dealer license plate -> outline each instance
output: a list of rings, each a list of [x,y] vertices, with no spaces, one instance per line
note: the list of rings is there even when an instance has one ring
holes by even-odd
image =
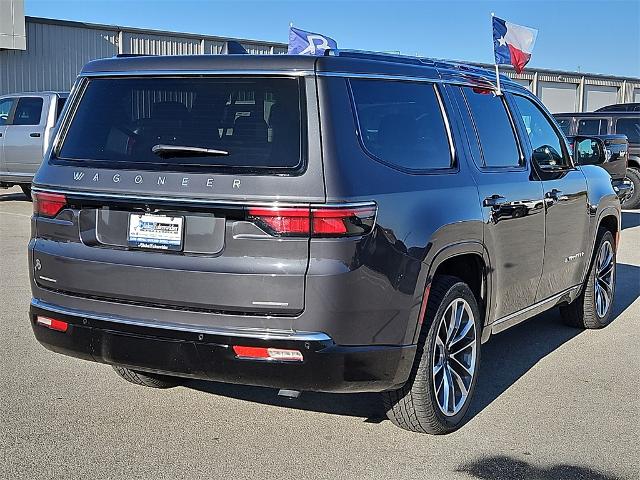
[[[174,217],[162,215],[138,214],[130,214],[129,222],[128,243],[130,247],[164,250],[181,250],[182,246],[184,217]]]

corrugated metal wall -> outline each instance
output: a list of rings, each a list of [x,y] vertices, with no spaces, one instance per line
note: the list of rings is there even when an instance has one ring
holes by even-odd
[[[27,17],[27,51],[0,50],[0,94],[23,91],[68,90],[84,64],[92,59],[109,57],[119,53],[140,53],[162,55],[201,54],[220,54],[226,38],[191,34],[154,31],[106,25],[97,25]],[[611,100],[621,102],[640,101],[640,79],[631,79],[531,69],[518,75],[512,70],[506,68],[502,71],[541,97],[551,111],[589,111]],[[250,54],[286,54],[287,46],[281,43],[241,40],[240,42]],[[481,65],[492,69],[491,65]]]
[[[0,94],[28,91],[59,90],[66,91],[70,89],[73,82],[84,64],[94,59],[114,56],[118,53],[130,53],[164,55],[203,54],[221,54],[226,38],[185,34],[172,34],[168,32],[157,32],[113,26],[87,24],[27,17],[26,25],[27,33],[27,51],[0,50]],[[240,41],[250,54],[279,54],[286,53],[286,45],[269,42]]]
[[[121,53],[139,53],[158,55],[191,55],[200,54],[201,40],[197,39],[174,36],[155,35],[135,32],[123,32],[121,37],[123,42]]]
[[[27,21],[26,25],[27,37],[27,51],[7,50],[0,51],[0,94],[25,91],[68,90],[84,64],[93,59],[114,56],[117,52],[116,40],[117,34],[114,30],[106,30],[94,28],[80,28],[58,25],[38,23]]]
[[[533,70],[519,74],[510,69],[505,69],[504,73],[517,82],[524,85],[541,98],[549,110],[554,113],[561,112],[589,112],[606,105],[616,103],[639,102],[640,100],[635,92],[640,91],[640,79],[630,79],[611,77],[604,77],[599,75],[544,71],[537,71]]]

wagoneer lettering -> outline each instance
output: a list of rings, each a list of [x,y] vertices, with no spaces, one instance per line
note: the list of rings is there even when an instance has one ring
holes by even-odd
[[[84,66],[53,146],[34,179],[33,235],[29,245],[32,296],[30,318],[36,339],[55,352],[112,365],[123,378],[145,386],[170,387],[187,377],[271,387],[292,391],[381,392],[390,421],[409,431],[444,434],[460,427],[474,393],[483,343],[493,334],[558,305],[565,320],[578,328],[601,328],[609,323],[615,290],[615,259],[621,207],[607,173],[596,165],[574,165],[564,134],[537,98],[524,88],[504,77],[501,95],[494,95],[492,72],[454,63],[371,53],[333,52],[324,57],[227,55],[137,57],[96,60]]]

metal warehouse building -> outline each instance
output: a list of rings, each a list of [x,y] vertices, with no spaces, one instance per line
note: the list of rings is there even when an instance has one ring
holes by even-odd
[[[168,55],[191,54],[218,54],[222,52],[227,40],[238,40],[251,54],[285,54],[288,45],[280,43],[151,30],[126,27],[56,20],[22,16],[22,0],[9,0],[1,3],[0,14],[0,94],[24,91],[69,90],[76,76],[85,63],[93,59],[112,56],[119,53],[130,53]],[[591,111],[608,104],[627,102],[640,102],[640,78],[632,78],[538,69],[531,69],[520,75],[504,67],[503,72],[536,93],[552,112],[569,111]]]

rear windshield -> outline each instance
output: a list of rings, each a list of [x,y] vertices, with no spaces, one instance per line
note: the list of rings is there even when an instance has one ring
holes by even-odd
[[[58,153],[59,158],[106,166],[110,164],[121,167],[179,169],[187,167],[203,168],[207,170],[263,170],[296,169],[301,165],[301,97],[300,84],[297,79],[277,78],[105,78],[89,80]],[[158,145],[187,147],[176,154],[160,155]],[[213,154],[189,153],[192,147],[215,150]]]

